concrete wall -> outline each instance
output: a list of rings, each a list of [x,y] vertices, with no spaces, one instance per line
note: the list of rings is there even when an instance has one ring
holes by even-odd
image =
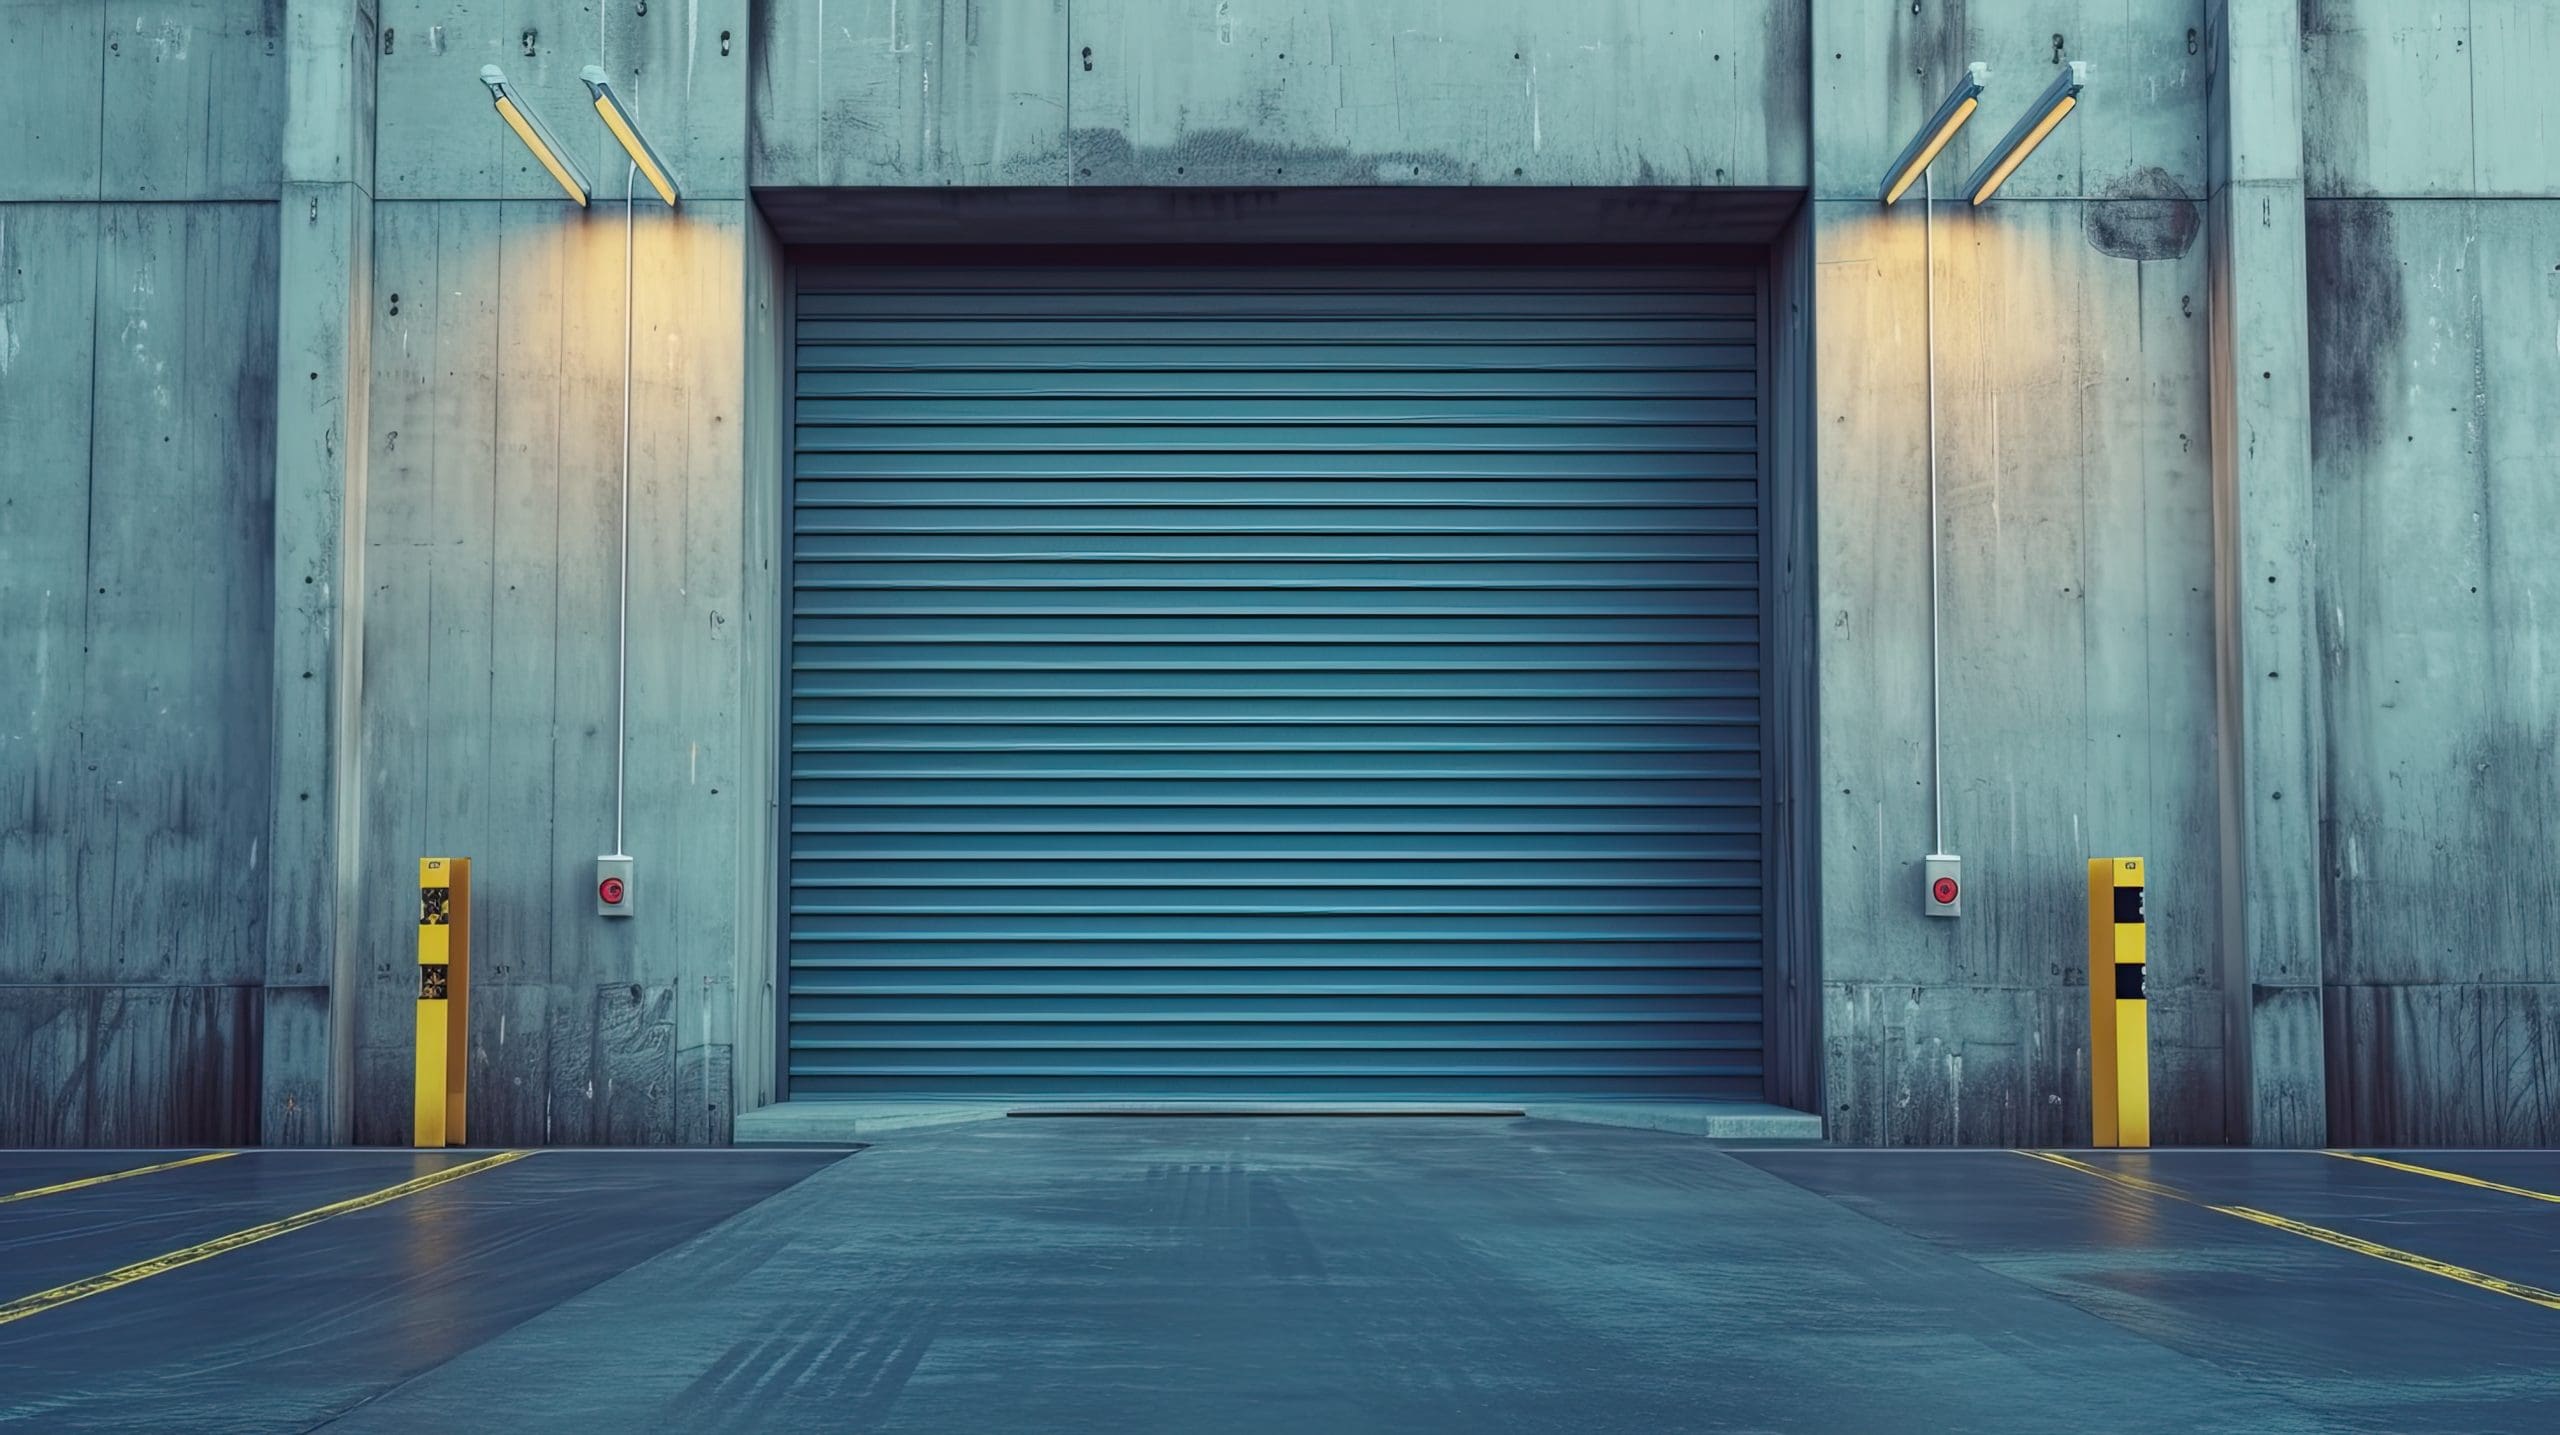
[[[270,777],[270,480],[274,450],[280,0],[37,0],[0,8],[0,380],[0,1034],[0,1144],[143,1144],[255,1140]]]
[[[757,6],[752,177],[757,186],[1092,185],[1096,186],[1581,185],[1802,186],[1809,166],[1803,99],[1806,0],[1486,0],[1456,8],[1433,0],[1286,0],[1262,5],[1136,0],[776,0]]]
[[[2524,0],[2418,7],[2377,0],[2323,0],[2303,6],[2312,462],[2322,763],[2318,847],[2331,1135],[2336,1141],[2547,1144],[2560,1139],[2560,569],[2560,437],[2546,416],[2560,366],[2560,94],[2548,81],[2560,58],[2560,9]]]
[[[745,723],[743,379],[745,55],[743,5],[625,7],[381,0],[371,263],[358,833],[367,875],[355,913],[352,1138],[397,1141],[408,1131],[415,859],[431,853],[472,857],[476,908],[472,1136],[480,1141],[653,1143],[724,1140],[734,1107],[735,961],[747,905],[738,874],[743,842],[764,823]],[[593,857],[612,849],[624,298],[623,169],[575,74],[588,62],[614,72],[685,192],[672,214],[643,190],[634,228],[628,849],[637,859],[633,921],[600,921],[592,905]],[[496,62],[582,161],[600,196],[581,213],[494,118],[476,73]]]
[[[2076,4],[1977,0],[1967,5],[1824,5],[1813,12],[1815,304],[1825,1114],[1837,1139],[1901,1144],[2074,1142],[2088,1132],[2083,859],[2123,853],[2149,858],[2155,1134],[2165,1142],[2219,1139],[2223,1098],[2206,311],[2206,71],[2200,5],[2169,0]],[[1932,849],[1929,737],[1927,316],[1922,205],[1877,206],[1882,172],[1972,59],[1993,71],[1983,108],[1939,161],[1936,275],[1946,848],[1965,859],[1965,916],[1950,922],[1921,916],[1921,858]],[[2058,51],[2095,67],[2086,105],[1979,211],[1946,197],[2054,74]]]
[[[2217,758],[2222,869],[2221,967],[2226,991],[2224,1135],[2235,1142],[2317,1145],[2328,1132],[2320,1023],[2316,804],[2306,800],[2321,760],[2311,616],[2313,579],[2304,277],[2300,37],[2297,12],[2276,0],[2224,0],[2209,11],[2207,47],[2213,63],[2208,224],[2214,521]]]
[[[912,227],[1065,210],[1035,191],[1120,190],[1115,231],[1216,239],[1240,217],[1339,227],[1373,187],[1682,186],[1644,215],[1772,217],[1810,191],[1777,256],[1772,364],[1810,387],[1771,413],[1807,668],[1780,675],[1788,710],[1819,713],[1786,823],[1818,869],[1781,915],[1820,958],[1778,969],[1770,993],[1820,1044],[1780,1053],[1783,1093],[1823,1108],[1841,1139],[1904,1143],[2077,1141],[2087,1106],[2079,864],[2094,853],[2150,858],[2156,1131],[2163,1140],[2550,1140],[2560,1134],[2555,630],[2555,443],[2536,415],[2560,355],[2558,16],[2529,0],[1921,0],[1429,4],[1427,0],[780,0],[601,6],[578,0],[20,0],[0,26],[0,672],[27,675],[0,703],[0,1142],[400,1140],[407,1126],[414,858],[473,856],[481,922],[473,1136],[499,1141],[708,1141],[773,1093],[776,540],[787,283],[781,217],[902,213]],[[629,847],[640,861],[636,921],[594,918],[588,864],[612,842],[613,606],[621,444],[621,169],[574,76],[591,61],[613,70],[686,189],[684,209],[637,214]],[[1942,203],[1926,268],[1920,207],[1875,205],[1880,171],[1968,59],[1990,64],[1995,86],[1938,171],[1960,177],[2067,56],[2096,66],[2086,105],[1986,209]],[[1917,862],[1929,848],[1925,280],[1935,271],[1948,845],[1967,860],[1967,916],[1921,919]],[[502,63],[611,197],[578,212],[491,117],[476,69]],[[1529,193],[1521,212],[1585,225],[1597,211]],[[879,197],[1004,190],[934,212]]]
[[[2551,689],[2555,441],[2536,417],[2560,333],[2560,101],[2540,78],[2560,56],[2560,12],[2523,0],[2425,7],[2373,0],[2030,4],[1821,7],[1813,31],[1822,675],[1826,1109],[1838,1138],[1895,1142],[2074,1141],[2086,1131],[2077,859],[2117,850],[2149,856],[2156,1136],[2166,1140],[2537,1143],[2560,1133],[2556,832],[2560,830],[2560,705]],[[1938,928],[1912,916],[1927,826],[1918,259],[1916,215],[1876,211],[1873,184],[1965,59],[1988,61],[1998,95],[1939,165],[1960,176],[2050,72],[2055,44],[2097,66],[2085,107],[1985,211],[1955,214],[1939,231],[1940,455],[1945,486],[1949,846],[1968,857],[1968,916]]]

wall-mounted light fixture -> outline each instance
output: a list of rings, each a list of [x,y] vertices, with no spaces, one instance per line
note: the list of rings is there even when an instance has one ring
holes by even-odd
[[[1917,181],[1923,188],[1924,291],[1926,307],[1924,338],[1925,401],[1928,427],[1927,482],[1930,653],[1930,775],[1933,845],[1922,866],[1929,883],[1923,909],[1927,915],[1953,917],[1959,910],[1958,859],[1947,851],[1943,772],[1939,551],[1940,509],[1935,401],[1934,290],[1934,191],[1930,166],[1976,109],[1989,76],[1987,65],[1974,61],[1887,171],[1880,188],[1880,202],[1890,207]]]
[[[677,186],[656,151],[640,133],[613,89],[607,73],[601,66],[590,65],[581,70],[581,78],[590,91],[594,107],[606,126],[629,156],[639,175],[646,180],[668,206],[677,206],[679,198]]]
[[[480,70],[481,81],[490,91],[496,110],[536,158],[576,203],[583,207],[588,206],[592,190],[581,170],[540,119],[514,94],[499,66],[487,65]]]
[[[1975,61],[1888,170],[1880,187],[1881,202],[1889,206],[1898,201],[1913,183],[1917,182],[1950,140],[1979,107],[1979,98],[1988,79],[1988,67]]]
[[[2072,60],[1967,180],[1965,191],[1973,206],[1987,201],[2075,107],[2086,80],[2088,64]]]
[[[629,917],[633,909],[633,861],[626,851],[629,588],[631,544],[631,432],[634,307],[633,210],[637,180],[644,177],[667,206],[676,207],[680,196],[671,173],[636,125],[601,66],[589,65],[580,72],[601,120],[630,158],[625,185],[624,304],[621,491],[618,579],[613,851],[598,858],[596,891],[600,916]],[[501,115],[533,154],[581,207],[589,205],[591,190],[582,172],[545,125],[513,95],[499,67],[483,66],[481,76]]]

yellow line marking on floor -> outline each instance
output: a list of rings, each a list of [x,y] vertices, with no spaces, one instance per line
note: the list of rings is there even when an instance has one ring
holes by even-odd
[[[138,1176],[224,1159],[237,1154],[233,1151],[217,1151],[110,1173],[97,1175],[0,1196],[1,1205],[95,1186]]]
[[[2198,1204],[2181,1191],[2144,1178],[2107,1169],[2054,1152],[2019,1150],[2017,1154],[2064,1167],[2149,1193],[2192,1204]]]
[[[448,1168],[376,1191],[343,1200],[157,1256],[117,1269],[0,1304],[0,1326],[76,1301],[290,1233],[340,1215],[379,1206],[535,1154],[525,1150],[511,1150]]]
[[[2209,1203],[2174,1187],[2049,1152],[2018,1149],[2014,1153],[2074,1170],[2112,1183],[2266,1227],[2553,1310],[2560,1310],[2560,1292],[2528,1285],[2253,1208]]]
[[[2560,1310],[2560,1292],[2518,1283],[2453,1264],[2418,1255],[2251,1208],[2216,1205],[2209,1209],[2361,1254],[2473,1286],[2550,1309]]]
[[[2354,1161],[2549,1203],[2560,1204],[2560,1195],[2553,1194],[2470,1176],[2465,1174],[2373,1156],[2330,1149],[2323,1153],[2343,1160]]]

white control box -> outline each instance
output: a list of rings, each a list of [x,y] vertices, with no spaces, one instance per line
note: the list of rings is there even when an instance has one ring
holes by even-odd
[[[1963,891],[1959,857],[1951,854],[1933,853],[1924,857],[1924,915],[1939,918],[1954,918],[1960,916]]]
[[[634,860],[627,855],[613,854],[597,858],[595,891],[598,911],[599,916],[628,918],[632,915],[633,892],[632,888]]]

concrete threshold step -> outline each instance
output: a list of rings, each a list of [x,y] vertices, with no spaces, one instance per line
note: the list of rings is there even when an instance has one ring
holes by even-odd
[[[1159,1101],[1054,1103],[951,1102],[880,1102],[856,1100],[801,1100],[774,1104],[737,1117],[733,1139],[740,1146],[834,1144],[892,1131],[1007,1118],[1325,1117],[1340,1118],[1528,1118],[1647,1129],[1735,1141],[1821,1141],[1821,1119],[1814,1114],[1758,1102],[1285,1103]]]

